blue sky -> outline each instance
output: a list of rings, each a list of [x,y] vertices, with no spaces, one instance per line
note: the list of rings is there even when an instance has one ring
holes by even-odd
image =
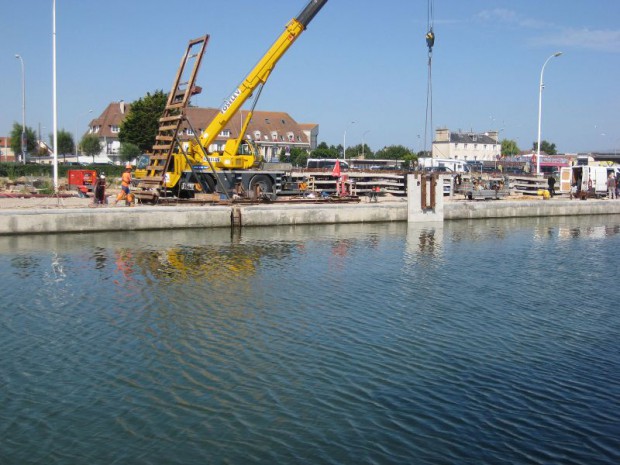
[[[620,150],[620,0],[467,0],[434,0],[434,30],[437,37],[433,57],[433,126],[465,131],[500,130],[500,137],[516,140],[521,149],[530,149],[537,136],[539,80],[544,61],[556,51],[564,52],[545,66],[541,139],[555,143],[561,153]],[[103,3],[87,0],[57,0],[58,128],[83,133],[90,119],[100,114],[109,102],[122,100],[130,102],[158,89],[169,90],[188,40],[208,33],[211,37],[198,80],[204,91],[192,102],[200,106],[219,106],[278,36],[288,21],[303,9],[307,0],[186,0],[180,3],[161,0],[109,0]],[[345,132],[347,146],[367,142],[373,150],[399,143],[417,151],[423,148],[427,90],[427,0],[330,0],[280,62],[265,87],[257,109],[287,112],[300,123],[319,123],[319,140],[342,145]],[[21,66],[14,54],[23,56],[26,72],[26,124],[46,135],[52,131],[52,0],[0,0],[3,22],[0,32],[0,68],[3,74],[0,89],[0,135],[8,134],[14,122],[22,122]]]

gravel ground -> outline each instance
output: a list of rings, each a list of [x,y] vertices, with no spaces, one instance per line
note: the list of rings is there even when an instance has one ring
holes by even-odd
[[[64,194],[57,197],[53,196],[31,196],[5,192],[0,192],[0,210],[27,209],[88,208],[99,208],[103,207],[93,203],[93,196],[91,192],[88,198],[81,198],[76,195]],[[110,203],[107,207],[113,207],[111,204],[116,197],[118,191],[111,190],[106,192]],[[119,207],[125,203],[121,202]]]
[[[92,198],[67,197],[33,197],[29,198],[19,197],[12,197],[8,198],[4,197],[0,197],[0,209],[43,209],[66,208],[85,208],[92,204]]]

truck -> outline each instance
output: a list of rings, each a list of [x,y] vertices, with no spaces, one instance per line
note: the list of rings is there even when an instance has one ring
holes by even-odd
[[[310,0],[300,14],[290,20],[281,34],[239,85],[224,102],[216,115],[198,137],[183,143],[178,139],[182,121],[190,126],[191,132],[197,134],[183,115],[190,97],[201,90],[195,83],[198,68],[208,41],[208,36],[191,41],[180,67],[163,115],[159,121],[159,129],[153,150],[133,174],[137,186],[136,197],[143,201],[155,201],[162,196],[171,196],[179,198],[194,198],[196,193],[218,193],[228,198],[237,195],[251,197],[267,197],[272,198],[292,187],[293,182],[286,177],[292,166],[285,164],[269,164],[262,160],[254,143],[245,138],[246,130],[263,87],[278,62],[328,0]],[[254,101],[237,138],[229,139],[221,151],[209,151],[210,147],[247,100],[253,96]],[[194,67],[186,81],[183,77],[187,72],[187,63],[189,59],[194,59]]]

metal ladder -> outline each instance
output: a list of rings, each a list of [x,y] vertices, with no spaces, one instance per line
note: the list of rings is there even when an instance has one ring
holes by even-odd
[[[167,169],[177,146],[180,127],[185,118],[185,111],[192,95],[199,93],[202,90],[194,85],[202,59],[209,39],[209,34],[199,38],[190,41],[182,60],[171,90],[163,113],[159,120],[159,126],[155,144],[149,156],[146,176],[139,181],[135,195],[140,200],[152,201],[157,199],[159,195],[158,189],[163,185]]]

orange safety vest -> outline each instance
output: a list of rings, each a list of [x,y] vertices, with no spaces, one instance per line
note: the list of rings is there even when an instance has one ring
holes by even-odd
[[[121,184],[123,187],[129,187],[131,183],[131,173],[129,172],[125,172],[122,174],[121,181],[122,181]]]

